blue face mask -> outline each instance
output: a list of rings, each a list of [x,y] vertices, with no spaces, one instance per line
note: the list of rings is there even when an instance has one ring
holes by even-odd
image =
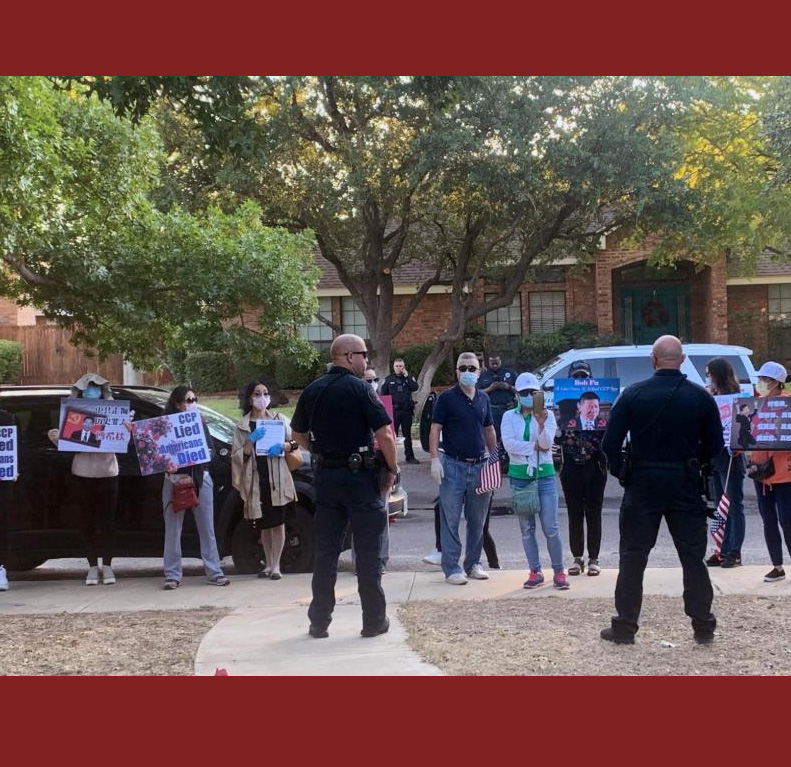
[[[459,374],[459,381],[461,385],[468,387],[475,387],[478,379],[477,373],[473,372],[463,372]]]
[[[83,394],[84,398],[97,399],[101,398],[102,391],[100,387],[94,384],[90,384],[85,390]]]
[[[528,395],[530,396],[520,397],[519,400],[520,404],[525,407],[529,408],[533,408],[533,395]]]

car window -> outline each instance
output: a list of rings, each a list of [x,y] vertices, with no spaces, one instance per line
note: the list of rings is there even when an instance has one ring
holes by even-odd
[[[50,405],[46,403],[32,404],[10,402],[3,407],[15,416],[18,422],[20,443],[29,448],[54,447],[47,435],[48,431],[59,426],[59,413],[60,407],[59,403]]]
[[[705,380],[705,373],[708,362],[716,356],[721,356],[730,363],[734,370],[738,381],[743,384],[751,384],[751,380],[749,374],[742,358],[738,355],[689,355],[689,358],[698,372],[702,380]]]
[[[593,358],[595,359],[585,360],[589,365],[591,369],[592,377],[597,378],[606,378],[606,358]],[[569,378],[568,372],[572,362],[569,363],[560,368],[552,374],[552,378]]]
[[[622,389],[636,382],[644,380],[651,377],[654,371],[649,354],[644,357],[635,356],[627,357],[618,357],[614,358],[615,366],[615,376],[620,379],[620,386]]]

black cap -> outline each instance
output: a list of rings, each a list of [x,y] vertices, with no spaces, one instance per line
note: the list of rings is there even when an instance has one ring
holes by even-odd
[[[578,360],[571,363],[568,373],[569,377],[583,377],[578,374],[583,373],[587,377],[591,377],[592,373],[589,364],[583,360]]]

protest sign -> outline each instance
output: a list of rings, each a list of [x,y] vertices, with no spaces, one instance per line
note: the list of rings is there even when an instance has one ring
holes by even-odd
[[[726,446],[731,445],[731,435],[733,420],[733,412],[736,400],[742,396],[739,394],[730,394],[726,395],[718,395],[714,397],[718,407],[723,431],[723,439]]]
[[[123,422],[129,420],[130,402],[115,400],[92,400],[80,398],[64,398],[61,402],[59,425],[58,452],[91,452],[122,453],[126,452],[129,440],[129,434]]]
[[[16,477],[18,473],[18,430],[16,426],[0,426],[0,481],[13,481]]]
[[[730,445],[732,449],[749,450],[791,451],[791,398],[783,397],[756,398],[752,397],[742,397],[735,402],[733,407]]]
[[[604,430],[607,426],[611,408],[620,391],[620,380],[616,378],[568,378],[555,380],[553,394],[553,407],[559,428],[569,430]]]
[[[139,421],[132,424],[132,433],[142,476],[165,472],[173,472],[180,468],[210,462],[210,454],[200,414],[194,411],[188,411]]]
[[[285,425],[283,421],[277,420],[256,420],[256,428],[263,426],[267,429],[265,435],[256,442],[256,455],[266,455],[269,448],[275,444],[283,444],[285,441]]]

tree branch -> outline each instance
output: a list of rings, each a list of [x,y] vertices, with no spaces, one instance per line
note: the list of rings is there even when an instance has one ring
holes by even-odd
[[[2,258],[5,263],[9,266],[27,283],[31,285],[42,286],[54,285],[54,281],[45,275],[41,275],[33,271],[14,255],[10,254],[4,254]]]

